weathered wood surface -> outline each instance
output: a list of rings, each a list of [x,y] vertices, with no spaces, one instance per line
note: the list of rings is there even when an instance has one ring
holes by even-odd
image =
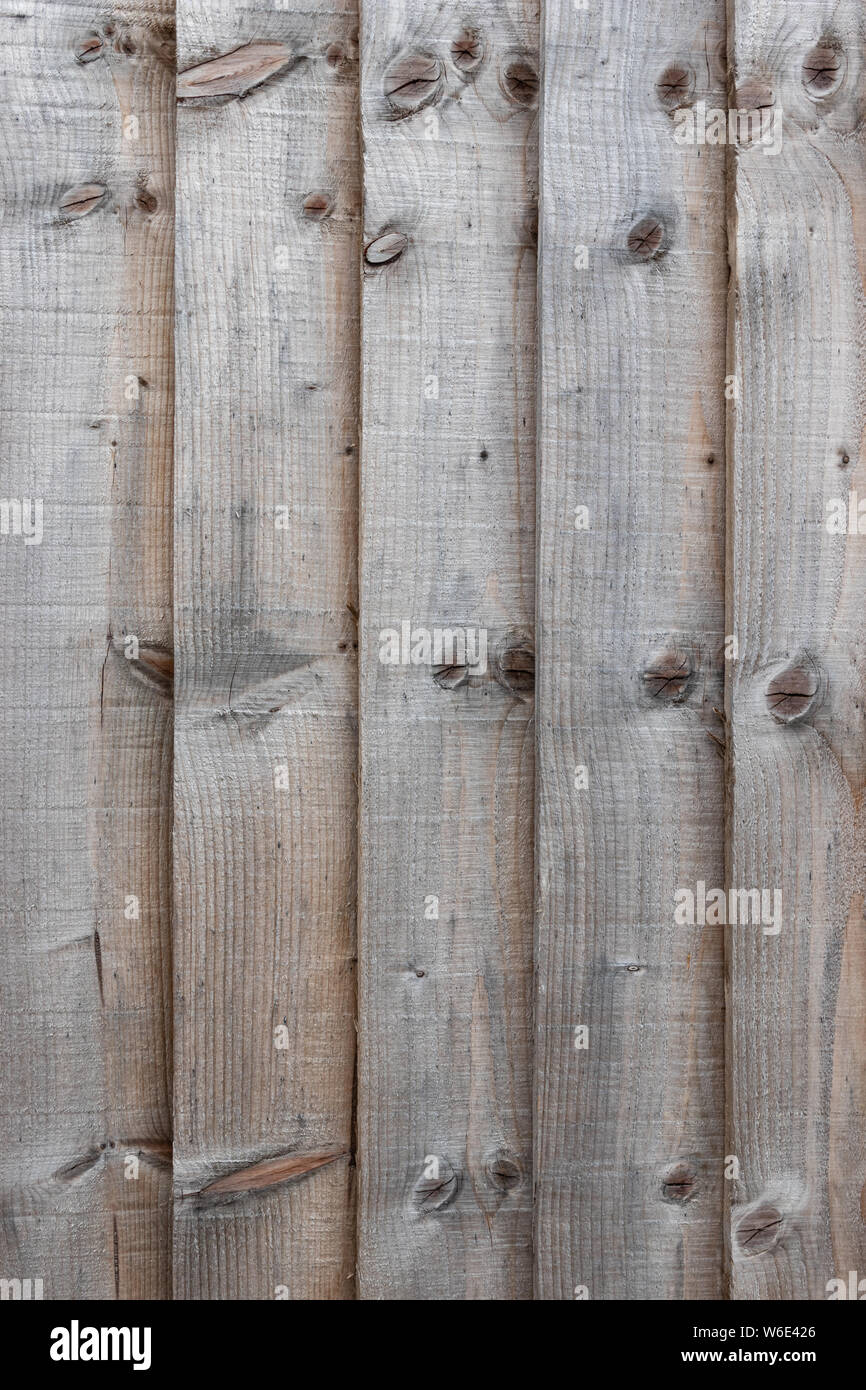
[[[359,209],[356,16],[351,3],[237,7],[228,0],[179,0],[176,499],[175,1060],[175,1298],[353,1298],[352,1149],[356,756],[357,325]]]
[[[866,13],[860,0],[649,0],[622,13],[569,0],[535,0],[360,0],[178,0],[179,81],[171,1],[20,0],[3,19],[0,293],[5,349],[0,421],[0,748],[0,1298],[433,1299],[817,1299],[866,1271],[866,942],[864,916],[866,421]],[[386,664],[383,634],[484,631],[485,670],[422,650],[418,662]],[[734,149],[681,137],[733,103],[753,115]],[[719,887],[766,919],[723,925],[681,918]]]
[[[866,1269],[866,1135],[866,946],[864,942],[864,792],[866,765],[863,676],[866,573],[864,534],[831,534],[832,500],[865,495],[866,188],[863,106],[866,89],[866,15],[858,0],[806,0],[794,7],[777,0],[737,0],[729,5],[729,48],[738,107],[763,107],[765,121],[781,121],[781,147],[767,153],[756,141],[736,151],[730,215],[732,363],[740,394],[728,407],[729,511],[728,623],[740,646],[727,691],[732,754],[728,838],[730,883],[782,892],[779,933],[740,927],[729,928],[730,1149],[741,1174],[731,1193],[731,1297],[738,1298],[826,1299],[828,1280]]]
[[[474,7],[470,27],[458,3],[378,4],[362,3],[361,95],[365,195],[362,333],[361,750],[359,925],[360,1000],[358,1268],[363,1299],[522,1299],[531,1297],[531,981],[533,706],[535,225],[538,26],[534,4],[489,0]],[[405,622],[414,629],[486,628],[490,653],[485,674],[380,662],[380,634]]]
[[[676,891],[723,884],[723,765],[708,734],[723,733],[713,707],[722,703],[725,308],[724,152],[676,143],[671,110],[686,100],[724,106],[724,12],[718,1],[651,0],[614,26],[609,7],[548,0],[544,13],[539,302],[538,759],[536,949],[536,1293],[539,1298],[717,1298],[722,1286],[723,1031],[722,934],[718,928],[674,924]]]
[[[42,1280],[43,1297],[157,1298],[170,1296],[170,930],[171,608],[170,565],[172,373],[170,326],[172,271],[174,71],[169,2],[116,5],[109,22],[102,6],[58,0],[50,5],[26,3],[3,15],[1,291],[5,381],[0,409],[0,491],[5,499],[40,498],[44,513],[41,545],[7,533],[0,537],[2,576],[2,894],[0,1094],[0,1278]]]

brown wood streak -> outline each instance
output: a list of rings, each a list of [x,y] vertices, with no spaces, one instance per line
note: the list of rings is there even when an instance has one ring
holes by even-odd
[[[215,96],[240,96],[260,85],[284,69],[293,60],[292,50],[281,42],[259,42],[243,46],[229,53],[194,66],[179,73],[177,83],[177,96],[179,100]]]
[[[281,1155],[232,1172],[202,1188],[197,1195],[202,1197],[259,1190],[304,1177],[305,1175],[349,1155],[347,1151],[311,1154],[297,1153]]]

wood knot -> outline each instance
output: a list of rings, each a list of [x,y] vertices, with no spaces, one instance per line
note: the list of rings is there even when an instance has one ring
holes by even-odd
[[[121,29],[116,33],[113,46],[116,53],[125,57],[133,56],[136,52],[136,44],[130,33],[126,30]]]
[[[453,64],[462,74],[467,76],[476,71],[482,62],[484,53],[483,45],[477,31],[465,30],[452,42],[450,50]]]
[[[381,265],[395,261],[402,255],[408,244],[408,238],[405,234],[398,232],[386,232],[368,243],[365,249],[365,261],[371,265]]]
[[[533,695],[535,686],[535,655],[533,638],[528,634],[519,630],[513,630],[506,635],[496,656],[494,670],[496,678],[503,687],[513,694],[525,699]]]
[[[154,194],[145,185],[141,185],[137,188],[134,198],[134,205],[141,211],[148,214],[152,214],[157,210],[158,202]]]
[[[766,704],[774,719],[783,724],[791,724],[804,718],[813,709],[820,686],[820,675],[817,667],[808,653],[800,653],[793,661],[771,679],[766,690]]]
[[[176,31],[174,22],[170,19],[155,23],[148,30],[146,38],[146,44],[148,51],[168,68],[171,72],[176,74]]]
[[[693,1165],[689,1161],[681,1160],[670,1166],[665,1173],[662,1181],[661,1192],[664,1200],[678,1204],[683,1204],[690,1200],[694,1194],[697,1183],[697,1174]]]
[[[681,703],[686,698],[693,674],[689,657],[682,649],[670,647],[657,652],[649,659],[642,673],[642,678],[646,690],[652,698],[672,703]]]
[[[94,61],[102,55],[103,47],[103,40],[98,33],[92,31],[74,43],[74,52],[77,61],[83,65]]]
[[[664,228],[661,222],[656,216],[648,216],[637,222],[628,233],[627,242],[629,251],[640,260],[649,260],[657,254],[662,244]]]
[[[436,56],[421,51],[401,55],[392,61],[385,73],[384,82],[385,94],[393,110],[401,117],[410,115],[433,103],[441,93],[443,78],[443,65]]]
[[[325,58],[329,67],[338,74],[342,75],[351,67],[353,60],[352,54],[344,43],[337,41],[330,44],[325,52]]]
[[[303,215],[311,220],[320,221],[330,216],[334,208],[334,199],[325,192],[312,192],[303,200]]]
[[[737,1245],[742,1254],[746,1256],[754,1256],[765,1252],[773,1248],[778,1244],[783,1228],[783,1217],[776,1207],[769,1204],[762,1204],[743,1217],[736,1229],[735,1237]]]
[[[696,82],[694,71],[684,63],[674,63],[667,67],[656,81],[656,91],[658,99],[664,108],[671,111],[692,105]]]
[[[501,1149],[488,1158],[485,1165],[485,1174],[491,1186],[501,1192],[507,1192],[513,1190],[519,1186],[523,1179],[522,1169],[517,1159],[505,1150]]]
[[[537,106],[539,87],[539,80],[536,65],[527,57],[523,56],[511,60],[505,69],[502,80],[502,87],[509,100],[518,105],[530,108]]]
[[[412,1193],[412,1203],[417,1213],[421,1216],[437,1214],[449,1206],[456,1198],[459,1186],[459,1179],[448,1159],[440,1155],[428,1155],[424,1160],[422,1172],[414,1185]]]
[[[449,665],[433,667],[432,674],[433,681],[440,689],[453,690],[463,685],[468,680],[470,672],[468,665]]]
[[[811,50],[804,60],[802,68],[802,82],[809,96],[815,100],[824,100],[838,90],[845,76],[845,64],[843,54],[824,40]]]
[[[58,207],[65,217],[72,219],[85,216],[94,210],[101,204],[107,193],[106,187],[98,184],[85,184],[69,189],[62,197]]]
[[[775,110],[775,95],[772,88],[763,80],[757,77],[748,77],[736,88],[735,101],[737,112],[747,116],[745,122],[738,113],[737,128],[737,143],[745,149],[757,143],[772,133]]]
[[[199,64],[178,74],[177,83],[177,97],[180,101],[203,98],[243,96],[287,68],[293,59],[293,53],[284,43],[277,41],[259,41],[251,43]]]

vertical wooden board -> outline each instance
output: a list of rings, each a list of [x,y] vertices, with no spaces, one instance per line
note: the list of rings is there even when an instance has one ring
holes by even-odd
[[[531,914],[532,908],[534,465],[537,7],[508,1],[362,4],[361,47],[365,209],[362,309],[361,696],[359,1191],[359,1294],[366,1299],[523,1299],[531,1297]],[[486,661],[430,664],[420,636],[420,664],[385,664],[388,631],[419,633],[455,627],[488,652]]]
[[[615,19],[610,7],[548,0],[544,9],[541,147],[538,582],[538,743],[536,959],[536,1293],[541,1299],[688,1299],[719,1296],[722,1276],[723,1058],[722,931],[676,919],[690,892],[698,919],[700,888],[723,885],[723,769],[711,736],[721,738],[724,590],[725,151],[682,142],[674,110],[724,106],[724,10],[717,0],[653,0]]]
[[[171,567],[170,499],[173,380],[171,350],[174,95],[172,5],[165,0],[116,6],[110,20],[97,4],[24,2],[4,16],[2,284],[6,374],[2,406],[2,699],[3,1000],[0,1278],[41,1280],[44,1298],[159,1298],[170,1296],[170,1034],[167,1004],[170,971]],[[15,537],[6,503],[27,496],[42,506],[42,542]]]
[[[351,3],[237,7],[226,0],[180,0],[178,14],[177,336],[175,923],[175,1286],[177,1298],[353,1298],[351,1160],[355,987],[354,936],[356,796],[357,268],[359,225],[356,11]]]
[[[866,952],[864,948],[864,619],[866,538],[856,528],[856,493],[865,496],[866,352],[866,150],[863,119],[866,96],[866,16],[858,0],[807,0],[793,8],[776,0],[737,0],[729,6],[732,83],[738,108],[763,111],[765,146],[757,128],[736,149],[730,208],[732,362],[739,393],[729,406],[729,626],[740,647],[727,692],[733,754],[729,806],[729,878],[732,886],[782,894],[774,926],[729,927],[730,1025],[730,1150],[740,1165],[731,1211],[731,1295],[735,1298],[823,1299],[832,1281],[866,1269],[864,1109],[866,1105]],[[847,527],[849,491],[854,500],[854,529]]]

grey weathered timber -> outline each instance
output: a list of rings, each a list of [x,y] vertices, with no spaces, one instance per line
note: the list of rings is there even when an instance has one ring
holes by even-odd
[[[170,3],[127,3],[114,7],[60,1],[7,7],[2,19],[2,237],[0,241],[4,379],[0,416],[0,483],[2,835],[0,970],[0,1279],[43,1282],[4,1286],[3,1297],[162,1299],[170,1295],[170,989],[171,623],[171,348],[174,74]],[[17,533],[23,497],[42,506],[41,543]]]
[[[181,1298],[353,1298],[352,1143],[357,658],[356,645],[358,183],[356,15],[349,3],[238,7],[227,0],[180,0],[178,7],[177,457],[175,602],[177,667],[175,817],[175,1296]]]
[[[857,531],[857,493],[866,497],[866,399],[864,269],[866,265],[866,152],[862,109],[866,92],[866,13],[858,0],[807,0],[793,7],[778,0],[737,0],[729,5],[732,82],[738,108],[760,108],[775,149],[747,139],[735,152],[730,207],[730,253],[736,289],[730,303],[731,364],[739,392],[729,405],[728,625],[739,646],[726,691],[732,750],[728,834],[729,877],[732,886],[781,892],[780,929],[728,928],[730,1152],[737,1160],[740,1178],[731,1186],[731,1296],[736,1299],[825,1299],[830,1280],[866,1270],[866,1067],[866,944],[863,913],[864,793],[866,766],[863,665],[866,654],[866,535]],[[849,493],[853,494],[855,530],[848,529]]]
[[[363,1299],[522,1299],[531,1297],[531,931],[532,889],[535,264],[537,28],[535,5],[486,0],[468,12],[458,3],[379,4],[362,4],[361,46],[365,208],[362,313],[361,782],[359,901],[360,1008],[358,1253]],[[460,662],[383,665],[379,635],[406,622],[415,630],[483,628],[490,642],[485,672]]]
[[[544,7],[540,219],[536,1001],[536,1294],[541,1299],[684,1299],[719,1296],[722,1281],[723,1065],[722,930],[675,922],[676,893],[723,885],[723,769],[719,751],[723,653],[725,285],[724,150],[676,143],[673,112],[681,105],[725,106],[724,7],[716,1],[654,0],[616,15],[610,7],[549,0]]]

